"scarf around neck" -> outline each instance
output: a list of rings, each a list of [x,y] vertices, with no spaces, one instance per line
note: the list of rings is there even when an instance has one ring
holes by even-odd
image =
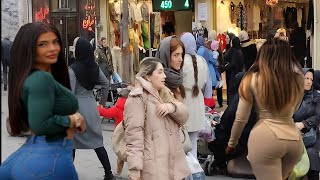
[[[170,67],[171,56],[170,55],[170,44],[171,40],[173,37],[176,38],[175,36],[168,36],[161,41],[158,47],[155,57],[159,59],[160,59],[161,62],[164,68],[164,72],[166,76],[165,82],[168,87],[174,89],[179,88],[183,81],[182,68],[178,71],[174,70]]]

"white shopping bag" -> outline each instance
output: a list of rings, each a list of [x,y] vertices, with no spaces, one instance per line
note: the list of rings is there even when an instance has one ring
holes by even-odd
[[[191,174],[186,178],[184,179],[187,180],[205,180],[205,173],[196,157],[195,158],[191,152],[188,152],[186,157],[187,159],[188,166],[190,170]]]

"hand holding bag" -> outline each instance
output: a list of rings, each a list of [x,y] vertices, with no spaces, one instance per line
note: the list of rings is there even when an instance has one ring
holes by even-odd
[[[181,126],[179,132],[180,137],[183,147],[183,149],[186,154],[190,151],[192,150],[192,144],[188,133],[187,128],[186,126]]]
[[[317,139],[317,133],[315,129],[313,128],[309,128],[311,129],[307,132],[303,134],[303,141],[305,146],[307,147],[312,145],[316,143]]]

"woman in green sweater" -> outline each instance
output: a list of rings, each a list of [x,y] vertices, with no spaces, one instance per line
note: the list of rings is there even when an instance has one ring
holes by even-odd
[[[20,28],[14,41],[11,51],[11,65],[9,75],[9,95],[8,99],[9,109],[9,119],[10,125],[14,134],[18,134],[25,129],[30,129],[32,134],[22,146],[5,160],[0,168],[0,175],[1,179],[22,179],[26,180],[37,179],[44,179],[48,180],[59,179],[69,179],[78,180],[78,175],[72,162],[73,132],[76,131],[81,133],[85,131],[86,127],[84,120],[81,114],[77,113],[78,107],[77,99],[70,90],[70,85],[67,66],[64,58],[59,31],[53,25],[42,23],[28,23]]]

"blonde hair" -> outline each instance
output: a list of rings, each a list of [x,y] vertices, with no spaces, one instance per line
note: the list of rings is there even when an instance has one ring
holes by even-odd
[[[137,77],[141,77],[145,79],[147,75],[152,75],[153,71],[156,69],[158,64],[162,64],[161,63],[160,59],[153,57],[147,57],[143,59],[140,63],[140,67],[139,71],[136,76]]]

